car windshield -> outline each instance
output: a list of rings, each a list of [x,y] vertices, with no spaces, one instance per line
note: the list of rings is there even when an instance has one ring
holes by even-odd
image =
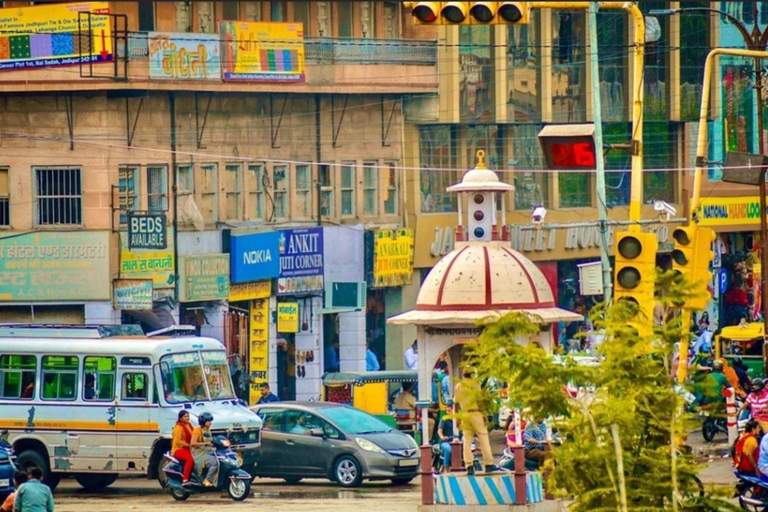
[[[385,423],[373,416],[360,410],[348,407],[331,407],[322,409],[322,413],[333,422],[344,432],[355,435],[365,434],[382,433],[393,430]]]
[[[161,358],[161,366],[164,394],[167,401],[173,403],[207,400],[211,397],[215,399],[234,398],[230,374],[226,361],[226,353],[222,351],[206,351],[201,354],[197,352],[191,352],[167,355]]]

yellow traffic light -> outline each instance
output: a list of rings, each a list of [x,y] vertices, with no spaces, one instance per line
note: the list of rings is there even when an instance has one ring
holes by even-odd
[[[671,255],[673,262],[673,269],[681,273],[688,279],[692,279],[693,271],[694,249],[694,243],[696,228],[682,226],[677,228],[673,232],[673,238],[675,241],[675,247]]]
[[[716,237],[715,233],[711,228],[696,228],[695,236],[693,242],[694,249],[693,256],[692,274],[691,279],[697,286],[698,295],[690,301],[690,308],[698,311],[706,309],[707,303],[711,297],[708,291],[708,284],[712,279],[710,268],[714,255],[712,248],[712,244]]]
[[[638,312],[634,320],[630,323],[638,332],[641,337],[650,336],[653,331],[653,314],[655,306],[655,299],[654,295],[655,281],[656,254],[658,250],[658,243],[655,234],[636,232],[622,232],[616,234],[615,251],[615,263],[614,296],[616,301],[629,300],[637,305]]]
[[[441,24],[440,19],[441,2],[409,2],[413,6],[411,11],[416,24]]]
[[[499,22],[503,24],[509,23],[520,24],[527,24],[529,21],[529,12],[530,10],[528,2],[497,2],[498,5],[497,12],[500,19]]]
[[[497,10],[497,2],[471,2],[470,12],[471,22],[477,24],[489,24],[495,21]]]
[[[468,24],[470,20],[469,19],[470,2],[442,2],[441,14],[446,24]]]

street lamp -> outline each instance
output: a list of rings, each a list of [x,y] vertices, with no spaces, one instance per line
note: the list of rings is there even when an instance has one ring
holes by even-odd
[[[671,9],[659,9],[649,11],[649,15],[654,16],[681,14],[692,12],[705,12],[716,13],[728,19],[735,28],[739,31],[748,50],[765,50],[768,43],[768,27],[761,31],[758,22],[758,7],[756,1],[751,1],[752,5],[754,25],[750,32],[740,20],[728,13],[718,9],[703,7],[694,7]],[[766,220],[766,178],[765,167],[760,167],[758,182],[760,188],[759,192],[761,229],[761,253],[762,301],[764,332],[764,336],[768,334],[768,224]],[[757,103],[759,153],[763,152],[764,143],[763,130],[763,107],[762,88],[756,86]],[[761,72],[760,57],[754,57],[756,79]],[[697,156],[696,167],[703,167],[706,162],[698,160],[702,157]],[[728,180],[736,182],[744,182],[736,180]],[[695,214],[692,208],[692,218]],[[700,182],[693,187],[700,186]],[[697,200],[699,194],[695,192]]]

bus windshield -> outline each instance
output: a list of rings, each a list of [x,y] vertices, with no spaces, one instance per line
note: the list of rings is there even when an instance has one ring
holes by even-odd
[[[203,351],[202,355],[198,352],[193,352],[165,355],[161,360],[164,393],[166,400],[170,403],[176,403],[206,400],[211,399],[234,398],[229,370],[225,351]]]

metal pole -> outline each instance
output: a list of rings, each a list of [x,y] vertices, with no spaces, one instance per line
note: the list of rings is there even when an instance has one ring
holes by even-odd
[[[766,179],[765,172],[762,172],[759,188],[761,239],[761,278],[762,282],[761,289],[761,294],[764,334],[768,334],[768,300],[766,300],[766,290],[768,290],[768,223],[766,219]],[[756,83],[758,130],[758,141],[759,145],[757,153],[764,154],[763,113],[764,108],[763,103],[761,80],[761,63],[759,58],[755,58]],[[755,42],[753,46],[759,43]]]
[[[177,190],[178,186],[177,181],[177,145],[175,97],[175,92],[169,92],[170,128],[171,163],[173,204],[173,242],[174,246],[173,250],[174,260],[174,301],[178,304],[179,296],[179,286],[178,282],[179,276],[178,267],[178,197]]]
[[[596,150],[596,183],[598,203],[597,207],[601,240],[600,256],[603,275],[604,299],[606,303],[610,303],[612,296],[612,279],[610,263],[608,255],[608,231],[606,222],[608,218],[606,204],[605,164],[603,150],[603,140],[598,58],[597,27],[597,18],[598,4],[593,2],[589,4],[588,15],[589,49],[590,53],[591,81],[593,100],[594,130],[594,141]]]

